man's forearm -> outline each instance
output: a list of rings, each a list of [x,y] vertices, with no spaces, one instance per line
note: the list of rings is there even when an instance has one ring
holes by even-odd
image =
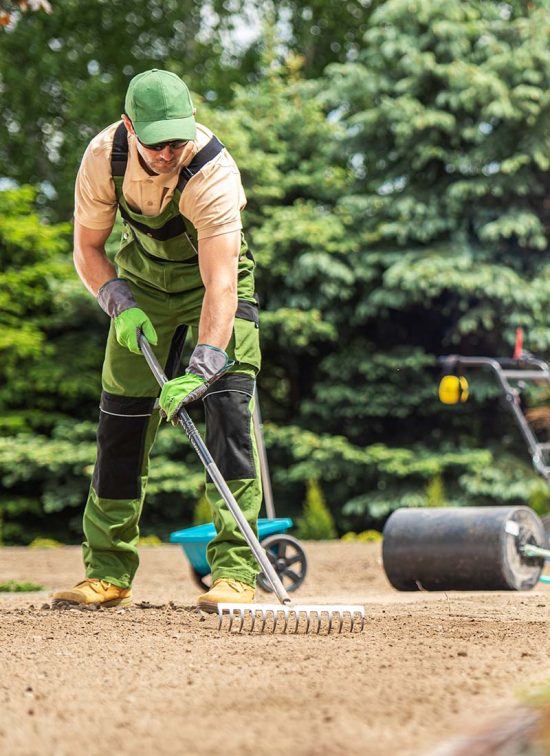
[[[73,257],[76,270],[83,283],[93,296],[97,297],[98,290],[109,280],[116,277],[116,270],[107,257],[105,251],[105,244],[111,232],[111,228],[97,230],[88,228],[80,224],[78,220],[75,220],[74,243],[74,252]]]
[[[74,256],[74,264],[79,276],[86,287],[95,298],[99,290],[106,282],[116,276],[116,269],[106,256],[104,251],[97,248],[87,247],[85,251],[80,249],[75,249]]]
[[[212,285],[206,288],[202,306],[199,328],[198,343],[207,344],[225,350],[230,340],[233,328],[234,319],[237,306],[237,290],[213,286]]]
[[[231,338],[237,304],[238,260],[240,245],[240,231],[234,232],[199,240],[199,266],[205,290],[200,319],[198,343],[207,344],[225,350]]]

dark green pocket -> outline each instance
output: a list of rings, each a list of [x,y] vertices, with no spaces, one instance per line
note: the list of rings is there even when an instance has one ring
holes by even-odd
[[[255,322],[236,317],[234,323],[233,337],[234,341],[234,354],[236,362],[252,366],[258,371],[261,366],[261,355],[259,339],[259,329]]]

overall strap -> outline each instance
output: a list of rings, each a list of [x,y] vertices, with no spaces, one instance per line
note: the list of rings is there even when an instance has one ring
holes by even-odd
[[[111,173],[113,177],[124,177],[128,160],[128,136],[125,124],[121,121],[115,132],[112,148],[111,157]]]
[[[194,157],[188,166],[181,169],[177,187],[181,193],[190,179],[195,175],[209,162],[215,157],[224,149],[224,146],[214,135],[210,140]]]

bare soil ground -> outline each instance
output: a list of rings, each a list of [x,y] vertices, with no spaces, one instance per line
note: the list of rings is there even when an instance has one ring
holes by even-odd
[[[368,622],[364,633],[335,636],[232,634],[217,630],[217,620],[191,610],[198,592],[179,546],[143,549],[131,608],[93,611],[51,611],[49,593],[0,595],[0,753],[12,756],[96,754],[266,754],[361,754],[365,756],[429,754],[438,744],[508,712],[532,689],[550,682],[550,585],[525,593],[397,593],[384,578],[378,544],[306,543],[311,575],[294,597],[301,602],[357,602],[366,605]],[[0,549],[0,582],[11,579],[39,582],[52,590],[74,584],[82,575],[79,548],[68,547],[56,550]],[[146,601],[158,608],[140,608]]]

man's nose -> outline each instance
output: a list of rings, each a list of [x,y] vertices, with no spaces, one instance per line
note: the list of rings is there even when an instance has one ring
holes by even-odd
[[[159,152],[159,156],[163,158],[162,159],[167,161],[172,160],[174,153],[173,149],[168,145],[167,145]]]

